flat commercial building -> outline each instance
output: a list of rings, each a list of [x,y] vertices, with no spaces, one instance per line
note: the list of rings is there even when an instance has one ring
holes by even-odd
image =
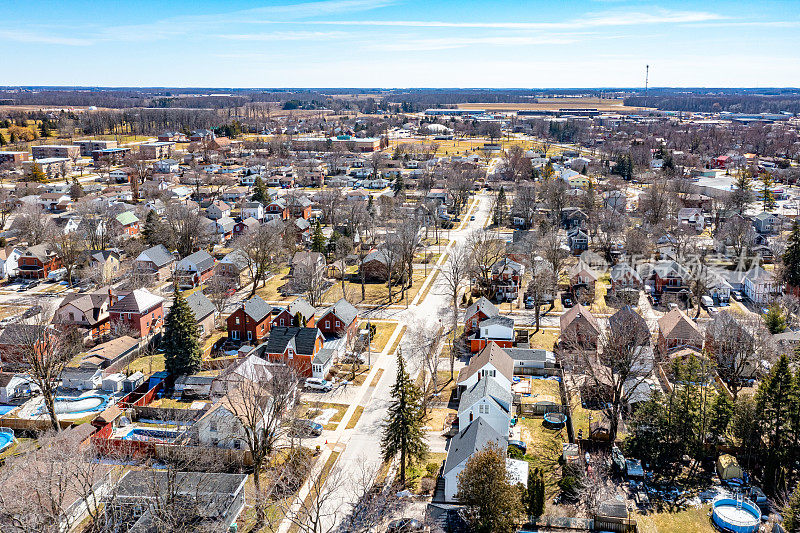
[[[21,151],[0,151],[0,163],[11,162],[17,164],[21,163],[29,159],[29,153]]]
[[[174,150],[175,142],[168,141],[164,142],[160,141],[158,142],[144,143],[139,145],[140,153],[149,159],[159,159],[170,156]]]
[[[117,148],[118,144],[116,140],[98,140],[91,139],[87,140],[82,140],[74,141],[73,145],[77,145],[80,149],[80,155],[86,157],[90,157],[94,151]]]
[[[71,159],[66,157],[52,157],[26,161],[22,163],[25,176],[32,175],[34,166],[38,165],[44,173],[48,179],[53,179],[66,178],[72,168],[73,164]]]
[[[41,145],[31,147],[31,151],[33,159],[58,158],[76,158],[80,156],[80,147],[75,145]]]

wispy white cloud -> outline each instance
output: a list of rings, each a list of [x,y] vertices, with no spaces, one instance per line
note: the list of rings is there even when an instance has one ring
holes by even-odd
[[[0,30],[0,39],[16,42],[35,44],[47,44],[67,46],[87,46],[93,44],[93,40],[83,38],[65,37],[42,32],[31,32],[19,30]]]
[[[508,22],[504,21],[490,22],[477,22],[461,21],[457,22],[443,21],[408,20],[348,20],[344,21],[314,20],[306,23],[321,25],[404,27],[430,28],[503,29],[534,30],[552,30],[577,29],[599,27],[628,26],[662,24],[694,23],[726,20],[724,16],[710,12],[696,11],[677,11],[657,10],[652,12],[613,12],[588,15],[582,19],[559,22]]]
[[[220,38],[235,41],[290,41],[303,40],[314,41],[336,39],[350,38],[354,35],[350,32],[340,31],[332,31],[328,32],[316,31],[280,31],[282,32],[260,33],[230,34],[222,34],[217,36]]]
[[[386,43],[378,43],[373,46],[377,51],[431,51],[462,48],[470,46],[522,46],[545,45],[570,44],[580,41],[576,36],[566,36],[548,35],[539,37],[512,36],[448,38],[425,38],[419,39],[409,38]]]

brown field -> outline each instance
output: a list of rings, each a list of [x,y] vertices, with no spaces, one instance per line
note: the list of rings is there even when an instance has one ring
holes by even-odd
[[[527,110],[550,110],[584,108],[595,108],[601,111],[639,111],[645,108],[623,106],[623,99],[603,99],[592,97],[585,98],[538,98],[538,102],[524,103],[469,103],[457,104],[456,108],[470,110],[508,111]]]

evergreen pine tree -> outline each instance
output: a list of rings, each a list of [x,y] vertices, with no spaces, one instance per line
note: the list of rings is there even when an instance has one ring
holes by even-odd
[[[319,221],[318,221],[315,227],[312,237],[311,247],[313,252],[326,253],[326,240],[322,231],[321,225]]]
[[[175,286],[175,298],[165,321],[163,341],[166,368],[173,376],[177,376],[195,373],[201,369],[201,354],[197,326],[194,314],[180,291]]]
[[[766,314],[764,316],[764,322],[766,327],[771,334],[778,334],[784,332],[787,327],[786,318],[779,305],[774,302],[768,309]]]
[[[756,401],[757,411],[761,413],[762,421],[761,428],[763,437],[767,440],[764,477],[765,483],[775,487],[776,491],[780,489],[779,483],[782,477],[782,470],[793,439],[790,431],[793,407],[796,401],[796,383],[789,366],[789,362],[787,357],[784,353],[773,367],[768,378],[762,381],[756,395]]]
[[[401,174],[398,174],[397,178],[395,180],[393,189],[394,189],[395,194],[398,194],[404,190],[405,186],[404,187],[404,182]]]
[[[774,185],[774,181],[769,173],[764,173],[761,177],[761,197],[763,209],[765,211],[769,211],[775,208],[776,204],[775,196],[771,189]]]
[[[40,125],[40,135],[43,139],[50,136],[50,130],[48,124],[46,120],[43,120]]]
[[[11,132],[10,133],[10,143],[13,144],[17,141],[17,139],[16,135],[13,131]]]
[[[263,181],[259,175],[254,182],[252,200],[262,203],[267,203],[269,199],[269,194],[267,189]]]
[[[47,177],[38,163],[34,163],[31,170],[31,180],[37,182],[42,183],[47,181]]]
[[[421,404],[421,391],[413,381],[407,372],[401,350],[398,350],[398,364],[396,381],[391,390],[392,401],[389,407],[382,438],[382,455],[384,461],[391,461],[399,452],[400,456],[400,479],[401,485],[405,486],[407,466],[413,462],[424,459],[427,453],[428,447],[425,441],[425,433],[422,428],[424,424],[425,414]]]
[[[70,187],[70,196],[72,200],[76,200],[85,196],[85,192],[82,186],[79,181],[75,178],[72,183]]]
[[[788,285],[796,289],[800,289],[800,222],[795,221],[783,257],[784,270],[783,271],[783,279]]]
[[[789,533],[800,533],[800,486],[793,491],[793,492],[789,500],[786,504],[783,510],[783,530]]]
[[[582,169],[581,172],[582,175],[587,175],[587,166],[588,165],[584,164]]]
[[[154,210],[150,210],[146,216],[142,229],[142,235],[146,244],[150,246],[154,246],[162,242],[163,228],[159,216]]]
[[[709,431],[712,437],[724,441],[731,420],[733,416],[733,412],[734,408],[733,403],[727,394],[722,393],[715,395],[711,408],[709,427]]]
[[[494,207],[493,218],[493,223],[496,225],[502,225],[505,219],[507,204],[506,194],[502,185],[496,199]]]

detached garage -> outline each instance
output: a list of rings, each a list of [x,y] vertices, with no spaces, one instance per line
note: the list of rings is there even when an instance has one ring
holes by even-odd
[[[717,472],[720,479],[724,481],[736,478],[742,478],[743,474],[742,470],[734,456],[728,454],[724,454],[719,457],[717,461]]]

